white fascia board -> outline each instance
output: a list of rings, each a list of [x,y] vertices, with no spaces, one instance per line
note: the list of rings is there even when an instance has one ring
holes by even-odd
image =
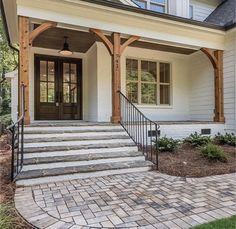
[[[33,2],[30,0],[18,0],[18,9],[17,11],[18,15],[26,16],[31,18],[54,21],[65,24],[90,28],[95,28],[110,32],[118,32],[123,34],[136,35],[144,38],[156,40],[158,42],[169,42],[178,45],[187,45],[191,47],[198,48],[204,47],[216,49],[224,49],[225,37],[225,31],[218,30],[189,24],[142,14],[121,10],[80,1],[70,0],[71,4],[62,0],[58,2],[51,0],[34,0]]]
[[[16,6],[16,1],[14,0],[3,0],[4,9],[6,18],[9,35],[11,43],[14,44],[18,43],[18,23],[17,16],[16,11],[17,13]]]

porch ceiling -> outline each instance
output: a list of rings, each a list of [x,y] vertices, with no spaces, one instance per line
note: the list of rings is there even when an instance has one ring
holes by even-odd
[[[99,41],[99,40],[95,35],[88,32],[72,30],[61,28],[51,28],[41,34],[34,40],[33,45],[34,47],[38,47],[52,49],[60,50],[61,49],[64,42],[64,36],[70,37],[69,38],[70,49],[74,51],[75,52],[86,53],[90,47],[95,43],[93,42]],[[137,41],[133,43],[129,46],[149,49],[176,53],[188,55],[193,53],[197,51],[197,50],[179,47],[160,44],[148,42],[141,41]],[[123,38],[122,41],[123,42],[127,39]]]

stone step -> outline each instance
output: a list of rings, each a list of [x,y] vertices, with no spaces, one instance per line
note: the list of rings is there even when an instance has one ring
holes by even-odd
[[[34,167],[38,165],[28,166],[24,166],[22,172],[17,176],[16,180],[29,179],[38,178],[52,176],[58,176],[71,174],[82,173],[86,173],[102,171],[115,170],[132,168],[147,167],[151,170],[153,165],[151,162],[143,160],[138,157],[137,161],[132,158],[133,159],[127,160],[128,159],[124,160],[117,159],[113,160],[101,160],[103,161],[96,160],[92,162],[85,164],[84,162],[84,164],[80,162],[72,165],[70,161],[69,164],[72,166],[65,166],[65,164],[68,165],[68,163],[61,163],[59,166],[59,163],[55,163],[51,168],[48,165],[44,164],[43,166],[41,165],[37,167],[38,169]],[[50,180],[54,182],[54,179]]]
[[[135,146],[134,142],[130,139],[111,139],[107,140],[96,140],[76,141],[56,142],[50,142],[30,143],[26,143],[25,146],[24,153],[41,152],[59,151],[59,150],[63,151],[64,150],[71,150],[90,149],[111,148],[124,147],[131,146]]]
[[[105,164],[111,164],[117,162],[121,162],[119,163],[133,161],[145,160],[144,156],[138,156],[136,157],[124,157],[114,158],[102,159],[81,161],[63,162],[45,163],[40,164],[36,164],[24,165],[23,169],[22,170],[23,172],[26,171],[42,170],[46,170],[60,168],[62,169],[71,167],[88,166],[88,167],[96,165]]]
[[[135,151],[120,151],[105,153],[100,152],[94,153],[81,154],[77,153],[77,151],[76,150],[74,154],[67,154],[63,153],[55,155],[55,151],[53,155],[48,155],[51,153],[42,153],[40,154],[44,154],[43,156],[38,153],[36,153],[26,154],[24,158],[24,165],[37,164],[47,163],[64,162],[85,161],[96,160],[100,159],[117,158],[124,157],[122,158],[129,157],[133,157],[142,156],[142,153],[134,150]]]
[[[131,168],[115,169],[99,171],[95,171],[84,173],[76,173],[64,175],[50,176],[41,177],[28,179],[20,179],[16,181],[16,185],[19,186],[30,186],[43,184],[53,182],[61,182],[71,180],[80,179],[84,179],[94,177],[98,177],[114,175],[140,172],[144,172],[147,171],[152,170],[152,164],[151,166],[149,162],[149,166]]]
[[[67,126],[59,127],[61,126],[47,127],[48,126],[42,127],[43,126],[36,127],[28,126],[30,127],[25,127],[24,132],[26,134],[43,134],[56,133],[54,134],[63,133],[74,133],[93,132],[120,132],[118,131],[124,132],[124,131],[121,126],[113,125],[99,126],[95,125],[97,126]]]
[[[101,133],[93,132],[85,132],[83,133],[64,133],[56,134],[52,133],[48,134],[25,134],[24,137],[24,142],[27,143],[49,142],[53,142],[68,141],[72,141],[91,140],[98,140],[117,139],[129,139],[129,137],[127,133],[125,132],[99,132]]]
[[[26,127],[56,127],[73,126],[119,126],[119,125],[107,122],[90,122],[74,120],[61,120],[59,121],[34,121],[29,125]]]

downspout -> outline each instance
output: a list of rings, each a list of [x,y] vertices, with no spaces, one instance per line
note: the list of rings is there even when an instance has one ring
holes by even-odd
[[[5,31],[6,36],[9,47],[14,51],[17,52],[18,56],[18,67],[17,65],[18,69],[18,85],[20,85],[20,81],[19,66],[20,59],[19,50],[17,48],[12,45],[10,38],[8,27],[7,23],[6,16],[3,3],[3,0],[0,0],[0,6],[1,14],[3,22],[3,26]],[[18,89],[18,109],[17,107],[18,113],[18,117],[19,115],[19,97],[20,97],[19,95],[20,93]]]

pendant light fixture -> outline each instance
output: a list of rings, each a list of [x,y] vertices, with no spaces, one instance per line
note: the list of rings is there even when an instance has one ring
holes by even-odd
[[[64,44],[62,50],[59,51],[60,54],[64,56],[69,56],[73,54],[73,52],[69,49],[69,45],[67,41],[68,39],[68,37],[66,36],[64,36],[64,41],[65,39]]]

